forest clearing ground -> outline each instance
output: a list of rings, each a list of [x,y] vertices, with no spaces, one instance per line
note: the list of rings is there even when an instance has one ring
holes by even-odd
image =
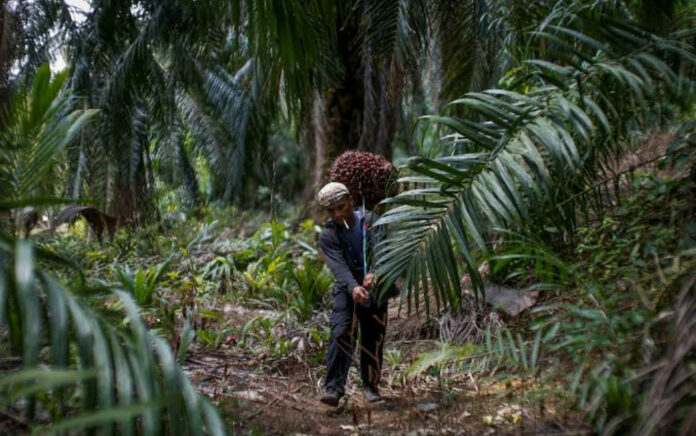
[[[356,364],[352,366],[344,397],[336,409],[319,403],[324,372],[323,361],[310,366],[307,360],[295,357],[277,361],[246,351],[235,344],[213,350],[196,348],[189,351],[186,370],[199,390],[217,403],[223,413],[231,417],[230,432],[234,434],[470,434],[564,434],[563,419],[557,419],[555,410],[549,403],[542,406],[522,406],[516,397],[525,381],[507,383],[479,382],[469,374],[454,374],[443,376],[424,375],[413,379],[403,379],[404,371],[420,352],[436,349],[440,343],[435,340],[402,340],[391,338],[386,348],[401,352],[401,363],[395,366],[385,361],[380,392],[386,401],[372,405],[363,401]],[[398,322],[415,325],[412,317],[400,316],[393,327],[398,330]],[[248,309],[241,323],[254,315],[254,309]]]

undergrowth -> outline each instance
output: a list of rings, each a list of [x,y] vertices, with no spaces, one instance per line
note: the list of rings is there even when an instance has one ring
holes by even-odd
[[[181,351],[191,346],[211,349],[238,346],[259,357],[280,360],[299,353],[316,363],[323,361],[323,347],[328,339],[328,324],[323,319],[333,278],[321,260],[315,246],[320,227],[310,220],[296,221],[288,214],[265,222],[263,213],[239,213],[234,207],[209,206],[203,211],[167,215],[160,226],[120,230],[112,243],[100,244],[91,238],[86,224],[80,220],[68,227],[64,225],[54,236],[45,232],[35,235],[40,246],[70,260],[81,267],[94,293],[83,297],[95,307],[117,318],[112,302],[99,291],[100,287],[112,286],[132,294],[150,328],[164,335]],[[69,269],[56,268],[56,273],[68,282],[79,280]],[[189,322],[190,334],[183,328]]]
[[[666,403],[654,403],[651,392],[653,374],[664,367],[667,356],[674,352],[678,309],[696,296],[693,280],[696,269],[696,205],[693,201],[693,187],[688,179],[660,178],[648,172],[632,174],[629,190],[608,214],[579,228],[565,251],[556,253],[537,238],[508,232],[491,262],[494,276],[541,292],[536,306],[501,327],[489,327],[481,344],[442,344],[440,349],[420,355],[405,373],[406,378],[427,374],[446,378],[468,373],[479,378],[478,382],[505,386],[504,395],[512,395],[531,411],[558,402],[574,412],[575,426],[606,434],[634,433],[647,434],[659,427],[683,432],[691,424],[696,377],[693,366],[696,362],[691,352],[682,354],[678,363],[683,391],[670,397],[670,411],[659,424],[646,425],[650,416]]]
[[[489,425],[511,424],[556,410],[556,418],[579,428],[607,434],[654,431],[657,425],[648,418],[658,412],[666,417],[660,424],[672,429],[688,426],[694,388],[693,356],[688,353],[674,357],[680,312],[694,300],[693,273],[696,269],[696,212],[693,201],[693,186],[685,179],[658,177],[652,172],[635,173],[631,175],[627,189],[609,213],[581,226],[563,250],[553,250],[535,236],[503,232],[496,254],[489,259],[492,278],[540,292],[536,306],[516,318],[504,317],[504,323],[490,323],[478,336],[478,343],[441,342],[439,347],[408,360],[400,348],[388,348],[384,361],[390,371],[390,385],[404,385],[419,377],[435,377],[444,390],[469,382],[478,391],[507,400],[501,416],[487,414],[481,418]],[[181,364],[192,350],[237,350],[274,365],[296,357],[312,367],[322,366],[328,337],[327,311],[332,278],[315,249],[319,227],[312,221],[297,222],[288,217],[264,222],[259,216],[237,215],[233,209],[210,209],[202,216],[179,216],[165,228],[145,228],[118,233],[114,243],[101,245],[86,238],[86,229],[79,222],[56,237],[38,236],[39,246],[73,260],[86,272],[85,301],[115,323],[121,317],[117,300],[105,297],[101,289],[112,286],[131,294],[140,307],[145,323],[172,343]],[[654,403],[654,377],[667,370],[680,371],[678,392],[660,391],[674,406],[665,413],[662,403]],[[52,268],[68,282],[82,279],[55,264]],[[443,402],[459,401],[456,393],[449,393]]]

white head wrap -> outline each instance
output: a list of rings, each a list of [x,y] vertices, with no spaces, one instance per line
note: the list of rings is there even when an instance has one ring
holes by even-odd
[[[332,182],[327,184],[319,191],[318,196],[318,200],[319,204],[323,207],[327,207],[334,203],[342,197],[349,194],[349,190],[343,183]]]

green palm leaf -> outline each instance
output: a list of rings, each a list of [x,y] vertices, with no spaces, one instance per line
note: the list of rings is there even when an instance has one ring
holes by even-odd
[[[103,434],[123,433],[134,434],[137,426],[141,426],[143,434],[161,434],[166,431],[178,434],[225,434],[216,409],[199,396],[175,360],[168,344],[147,330],[132,295],[122,291],[113,291],[124,312],[125,327],[111,325],[78,299],[52,276],[40,270],[36,263],[33,247],[29,241],[22,240],[0,250],[0,308],[19,306],[19,317],[2,318],[8,325],[14,351],[21,351],[22,371],[7,374],[0,379],[0,404],[15,405],[18,399],[28,398],[26,409],[29,422],[33,424],[36,407],[51,407],[55,412],[51,425],[42,429],[51,432],[91,428],[99,428]],[[51,352],[43,358],[38,351],[45,346]]]
[[[659,103],[667,100],[669,94],[661,91],[672,85],[664,80],[677,75],[658,57],[667,52],[693,63],[691,51],[681,52],[681,41],[659,38],[636,28],[629,23],[601,18],[601,25],[594,19],[575,15],[574,27],[547,26],[555,32],[549,42],[561,41],[575,50],[564,52],[559,61],[529,60],[518,74],[526,78],[527,88],[494,89],[466,95],[450,104],[465,107],[470,120],[444,116],[426,118],[454,130],[453,155],[432,159],[412,158],[407,165],[409,175],[399,181],[410,188],[384,203],[398,205],[385,213],[377,224],[387,226],[389,237],[379,246],[382,254],[377,271],[387,287],[400,276],[404,276],[404,297],[417,303],[420,291],[431,292],[438,304],[447,303],[456,309],[461,301],[460,277],[465,270],[470,274],[475,288],[482,291],[482,284],[477,270],[478,264],[499,237],[494,228],[539,232],[548,227],[555,228],[560,238],[574,230],[579,212],[573,199],[595,180],[596,175],[620,146],[619,140],[631,124],[643,124],[650,109],[646,95]],[[578,29],[602,29],[598,36],[590,37]],[[537,37],[544,39],[549,34],[538,32]]]
[[[55,168],[63,151],[75,138],[97,112],[93,110],[72,110],[73,101],[68,93],[61,91],[67,76],[64,72],[52,78],[48,65],[44,65],[36,71],[30,90],[21,87],[15,92],[2,122],[4,128],[0,136],[0,191],[5,199],[15,199],[56,195],[51,189],[54,183]]]

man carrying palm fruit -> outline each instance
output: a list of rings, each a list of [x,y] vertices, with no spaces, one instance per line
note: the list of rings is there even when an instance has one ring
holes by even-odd
[[[379,305],[376,298],[369,293],[376,288],[377,279],[368,269],[376,234],[372,226],[377,217],[363,208],[355,210],[349,191],[345,185],[333,182],[323,186],[318,195],[318,202],[330,215],[319,238],[319,245],[324,259],[335,278],[331,319],[331,332],[327,355],[327,373],[324,385],[325,392],[320,401],[331,406],[336,406],[344,393],[344,389],[357,338],[357,324],[361,329],[360,345],[360,371],[365,397],[368,402],[379,402],[382,398],[378,392],[387,319],[386,299]],[[399,291],[393,285],[386,297],[392,297]]]

